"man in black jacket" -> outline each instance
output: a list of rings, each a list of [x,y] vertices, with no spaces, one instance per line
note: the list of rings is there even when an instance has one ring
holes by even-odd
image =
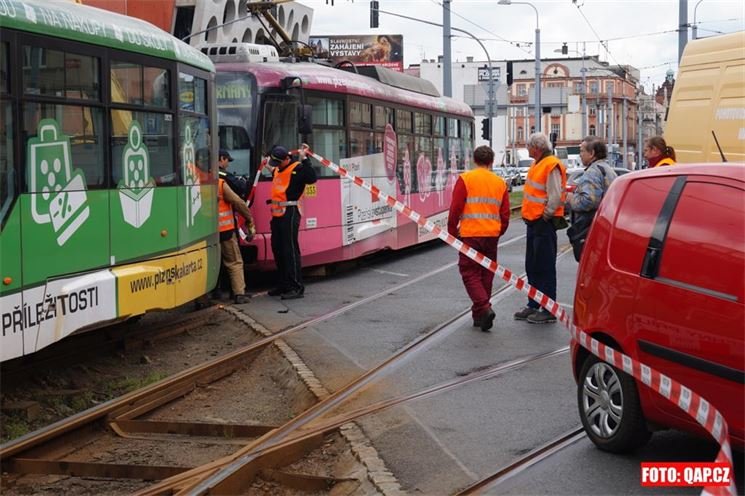
[[[306,185],[316,183],[317,177],[310,161],[306,156],[307,145],[303,144],[296,160],[292,159],[287,149],[281,146],[275,146],[270,153],[269,166],[274,168],[271,200],[267,200],[271,207],[271,245],[279,275],[278,285],[267,293],[272,296],[281,295],[282,299],[303,298],[304,286],[302,282],[300,252],[298,238],[301,215],[301,199]]]

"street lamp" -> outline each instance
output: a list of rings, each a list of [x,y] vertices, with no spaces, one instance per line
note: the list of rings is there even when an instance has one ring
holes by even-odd
[[[564,50],[573,52],[582,56],[582,66],[581,70],[582,80],[582,117],[581,126],[582,140],[587,136],[587,100],[586,77],[587,70],[585,67],[585,45],[583,42],[583,51],[581,54],[576,50],[568,49],[565,43],[563,48],[554,50],[555,53],[565,53]]]
[[[541,84],[540,47],[540,33],[538,12],[535,6],[528,2],[514,2],[511,0],[499,0],[498,5],[507,5],[522,4],[530,6],[535,11],[536,17],[535,44],[535,132],[541,132],[541,105],[540,100]]]
[[[692,29],[692,39],[695,40],[697,39],[697,28],[696,15],[696,11],[699,5],[703,0],[698,0],[694,8],[693,20]]]

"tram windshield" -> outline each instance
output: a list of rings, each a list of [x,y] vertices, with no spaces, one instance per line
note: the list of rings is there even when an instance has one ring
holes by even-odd
[[[238,175],[248,174],[253,159],[252,155],[255,145],[250,138],[255,135],[256,82],[250,74],[243,73],[221,72],[217,74],[217,83],[216,87],[218,114],[220,148],[230,151],[231,155],[235,160],[231,164],[230,170]]]

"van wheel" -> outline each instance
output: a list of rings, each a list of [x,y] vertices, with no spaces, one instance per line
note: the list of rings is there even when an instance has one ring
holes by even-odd
[[[603,450],[615,453],[628,453],[644,445],[651,436],[642,412],[636,384],[632,377],[591,354],[582,366],[578,382],[578,404],[581,421],[588,436],[597,447]]]

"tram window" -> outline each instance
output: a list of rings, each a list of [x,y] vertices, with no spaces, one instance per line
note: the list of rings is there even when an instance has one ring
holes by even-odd
[[[183,183],[189,183],[189,163],[195,163],[198,170],[200,182],[216,180],[211,174],[210,147],[210,134],[209,119],[205,117],[180,115],[180,146],[179,150],[180,172],[183,176]],[[249,165],[247,151],[231,150],[231,155],[235,160],[231,166],[231,171],[238,174],[247,174]]]
[[[307,99],[308,104],[312,105],[312,120],[314,125],[344,126],[344,109],[342,100],[338,100],[313,97]]]
[[[448,127],[448,136],[457,138],[458,136],[458,120],[456,119],[449,118],[447,119]]]
[[[350,104],[350,125],[355,126],[370,128],[372,127],[372,105],[364,103],[352,101]]]
[[[0,101],[0,209],[0,221],[4,220],[15,195],[15,175],[13,155],[13,143],[12,108],[11,103],[7,101]]]
[[[111,61],[111,100],[116,103],[143,104],[143,74],[141,65],[127,62],[121,62]]]
[[[430,115],[416,112],[415,115],[415,133],[419,134],[432,135],[432,119]]]
[[[394,115],[393,109],[389,108],[375,105],[374,110],[374,125],[375,129],[379,130],[383,130],[388,123],[392,125],[395,123],[393,119]]]
[[[297,130],[297,111],[298,105],[296,101],[292,100],[268,100],[265,105],[264,112],[264,118],[263,143],[267,152],[276,145],[282,145],[291,150],[299,145],[299,136]]]
[[[143,67],[143,95],[145,104],[157,107],[164,108],[170,107],[170,83],[169,70],[155,67]]]
[[[25,94],[83,99],[100,100],[98,72],[98,59],[94,57],[31,46],[23,46],[23,86]]]
[[[179,73],[179,108],[182,110],[206,114],[207,105],[206,86],[206,80],[193,76],[189,74]]]
[[[446,132],[445,123],[445,118],[443,117],[434,117],[434,134],[437,135],[444,136]]]
[[[9,92],[9,85],[8,80],[9,76],[8,67],[8,44],[3,42],[4,43],[0,43],[0,93],[5,94]]]
[[[171,114],[123,110],[111,110],[111,134],[112,178],[114,187],[124,184],[146,184],[168,185],[177,184],[178,178],[174,171],[173,160],[173,119]],[[124,154],[129,152],[145,157],[142,169],[134,177],[124,173]]]
[[[373,136],[373,132],[369,131],[350,131],[349,154],[350,157],[366,155],[376,153]]]
[[[314,129],[310,143],[311,149],[320,155],[337,164],[339,164],[340,159],[348,157],[345,136],[345,131],[341,129]],[[313,166],[316,172],[319,177],[337,177],[337,174],[329,168],[318,164],[317,161],[312,160]]]
[[[398,180],[400,192],[402,194],[410,193],[416,191],[413,183],[416,179],[415,169],[416,165],[416,159],[411,151],[413,147],[413,136],[405,134],[398,134],[398,153],[396,173]]]
[[[407,132],[412,132],[413,128],[413,122],[412,113],[408,111],[396,110],[396,133]]]
[[[45,188],[54,186],[60,189],[74,183],[79,171],[83,176],[88,189],[105,187],[104,157],[103,110],[99,108],[74,105],[44,104],[26,102],[23,107],[24,123],[24,149],[30,150],[40,143],[49,143],[45,149],[46,154],[56,150],[59,156],[66,157],[69,151],[69,163],[61,163],[61,169],[51,173],[48,165],[41,159],[34,163],[29,163],[26,173],[28,192],[43,192]],[[39,124],[44,119],[53,119],[56,124],[56,129],[46,127],[39,136]],[[28,156],[27,161],[31,161],[33,156]]]

